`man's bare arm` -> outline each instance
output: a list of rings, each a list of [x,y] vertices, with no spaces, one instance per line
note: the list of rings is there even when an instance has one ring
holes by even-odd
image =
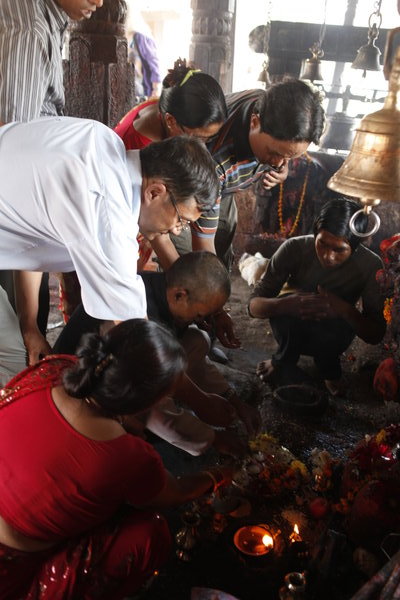
[[[35,364],[41,357],[51,353],[51,348],[47,341],[38,328],[37,321],[39,302],[39,293],[42,276],[42,272],[19,271],[15,271],[14,276],[15,294],[17,315],[19,319],[21,332],[27,352],[29,365]]]
[[[161,266],[165,271],[180,257],[175,247],[170,239],[168,234],[164,234],[155,237],[151,243],[152,247],[158,258]]]

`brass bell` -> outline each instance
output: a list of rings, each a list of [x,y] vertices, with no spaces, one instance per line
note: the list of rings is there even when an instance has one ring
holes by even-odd
[[[340,193],[359,198],[366,207],[371,207],[383,201],[400,202],[400,173],[399,169],[400,159],[400,49],[398,47],[389,81],[389,90],[382,109],[378,111],[365,116],[356,129],[356,133],[352,147],[348,156],[341,167],[331,178],[328,183],[328,187]]]
[[[368,35],[368,43],[364,45],[358,49],[356,57],[352,63],[351,67],[355,69],[363,69],[363,77],[366,77],[366,70],[373,71],[378,71],[382,68],[380,67],[379,58],[381,54],[379,48],[375,45],[375,41],[377,36],[376,30],[372,29]]]
[[[319,59],[311,58],[303,61],[301,70],[300,79],[308,80],[312,82],[315,81],[319,81],[323,80],[320,68],[321,62]]]
[[[308,80],[312,82],[315,81],[319,81],[323,80],[321,69],[321,58],[323,57],[324,53],[320,47],[318,42],[317,42],[309,49],[312,54],[312,57],[302,61],[302,66],[300,75],[300,79]]]
[[[349,150],[353,141],[355,126],[357,122],[355,118],[347,115],[343,112],[337,112],[332,115],[327,117],[327,124],[326,129],[320,140],[319,147],[324,149]]]
[[[268,67],[269,63],[265,60],[262,65],[262,70],[259,75],[258,80],[258,81],[263,83],[266,85],[264,86],[269,86],[271,83],[268,71]]]

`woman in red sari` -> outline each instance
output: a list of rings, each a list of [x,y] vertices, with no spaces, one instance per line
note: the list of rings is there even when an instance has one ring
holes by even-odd
[[[181,347],[168,331],[151,321],[135,319],[119,324],[104,337],[91,334],[86,336],[76,358],[64,355],[50,356],[17,376],[1,391],[0,408],[0,600],[64,600],[121,599],[135,592],[150,575],[164,563],[170,548],[170,536],[166,522],[154,509],[184,503],[231,480],[230,468],[213,469],[177,479],[166,471],[158,454],[141,438],[128,432],[137,429],[138,415],[172,392],[186,365]]]
[[[163,88],[159,99],[152,98],[134,107],[123,117],[114,130],[122,139],[127,150],[140,149],[155,141],[160,141],[170,137],[186,134],[197,138],[201,141],[206,142],[212,137],[217,134],[227,117],[227,109],[224,93],[218,82],[211,76],[187,65],[185,60],[178,59],[163,81]]]

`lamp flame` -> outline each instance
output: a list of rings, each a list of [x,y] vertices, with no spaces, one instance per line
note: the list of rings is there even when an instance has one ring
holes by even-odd
[[[262,539],[262,543],[267,547],[272,547],[274,543],[273,540],[273,539],[270,535],[266,534],[265,534]]]
[[[297,523],[295,523],[293,528],[293,532],[290,534],[289,539],[291,543],[300,542],[302,541],[302,539],[300,535],[299,530]]]

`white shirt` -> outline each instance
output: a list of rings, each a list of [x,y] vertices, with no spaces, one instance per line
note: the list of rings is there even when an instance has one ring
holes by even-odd
[[[0,128],[0,269],[28,270],[64,272],[76,270],[82,289],[82,300],[86,311],[97,319],[122,320],[146,316],[146,303],[143,282],[136,272],[138,223],[142,182],[139,151],[126,151],[122,141],[111,129],[96,121],[66,117],[48,117],[25,123],[11,123]]]

